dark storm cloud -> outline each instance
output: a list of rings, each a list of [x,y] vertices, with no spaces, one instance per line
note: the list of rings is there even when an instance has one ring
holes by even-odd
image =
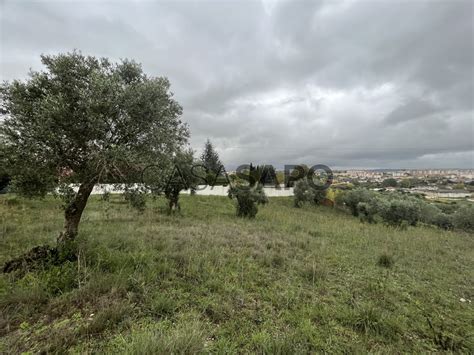
[[[474,34],[472,1],[337,1],[211,1],[147,1],[1,1],[1,78],[6,79],[25,77],[29,68],[40,69],[39,54],[81,49],[85,54],[110,57],[115,60],[127,57],[141,62],[146,72],[152,75],[167,75],[172,83],[172,89],[184,108],[184,120],[190,123],[193,147],[199,149],[207,137],[215,143],[224,161],[231,166],[252,161],[280,165],[293,162],[324,163],[331,166],[376,167],[473,167]]]

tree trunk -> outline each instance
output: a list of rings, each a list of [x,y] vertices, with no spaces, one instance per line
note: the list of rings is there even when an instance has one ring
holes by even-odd
[[[180,211],[179,198],[173,197],[171,197],[169,201],[169,212],[171,213],[175,213],[176,211]]]
[[[65,218],[64,231],[59,236],[57,240],[57,248],[52,248],[46,245],[36,247],[23,255],[6,262],[3,268],[3,272],[7,273],[18,270],[22,270],[22,272],[26,272],[42,266],[48,263],[59,264],[67,260],[75,261],[77,254],[75,239],[78,233],[78,226],[85,206],[95,184],[95,180],[81,185],[73,201],[67,207],[65,213]]]
[[[67,207],[65,211],[65,217],[64,230],[60,234],[57,240],[59,254],[61,258],[68,259],[74,259],[76,256],[76,247],[75,242],[78,232],[79,223],[86,204],[96,182],[89,182],[81,184],[77,193],[74,199]]]

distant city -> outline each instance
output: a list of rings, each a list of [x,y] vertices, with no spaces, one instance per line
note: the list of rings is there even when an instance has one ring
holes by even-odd
[[[337,175],[341,177],[345,176],[350,178],[367,179],[380,182],[389,177],[399,179],[415,177],[418,178],[444,178],[458,181],[459,182],[474,179],[474,169],[402,169],[398,170],[390,169],[348,169],[346,170],[337,170],[333,172]]]
[[[426,198],[471,199],[474,195],[474,169],[402,169],[398,170],[386,169],[362,170],[338,170],[334,171],[334,185],[343,187],[348,184],[359,185],[376,190],[397,190],[405,192],[424,195]]]

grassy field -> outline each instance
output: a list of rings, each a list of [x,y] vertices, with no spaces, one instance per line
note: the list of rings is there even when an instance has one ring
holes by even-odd
[[[182,198],[182,216],[169,216],[164,212],[165,200],[149,201],[147,210],[142,214],[130,209],[120,196],[112,196],[108,203],[94,196],[85,210],[80,233],[79,261],[28,273],[24,276],[0,274],[0,352],[120,352],[133,354],[154,353],[216,353],[363,352],[395,353],[441,351],[474,352],[474,270],[474,238],[472,234],[444,231],[429,227],[418,227],[399,230],[381,225],[365,224],[341,211],[325,207],[307,207],[295,209],[290,198],[270,198],[270,204],[260,209],[255,220],[237,219],[232,201],[224,197],[187,196]],[[0,264],[36,245],[54,242],[62,226],[60,202],[51,198],[41,201],[31,201],[9,196],[0,196]]]

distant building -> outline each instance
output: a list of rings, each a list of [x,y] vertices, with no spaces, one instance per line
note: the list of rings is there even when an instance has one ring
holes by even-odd
[[[438,190],[418,189],[411,189],[410,192],[413,193],[419,193],[425,195],[426,198],[432,198],[430,199],[441,198],[467,198],[471,197],[471,192],[464,190]]]

